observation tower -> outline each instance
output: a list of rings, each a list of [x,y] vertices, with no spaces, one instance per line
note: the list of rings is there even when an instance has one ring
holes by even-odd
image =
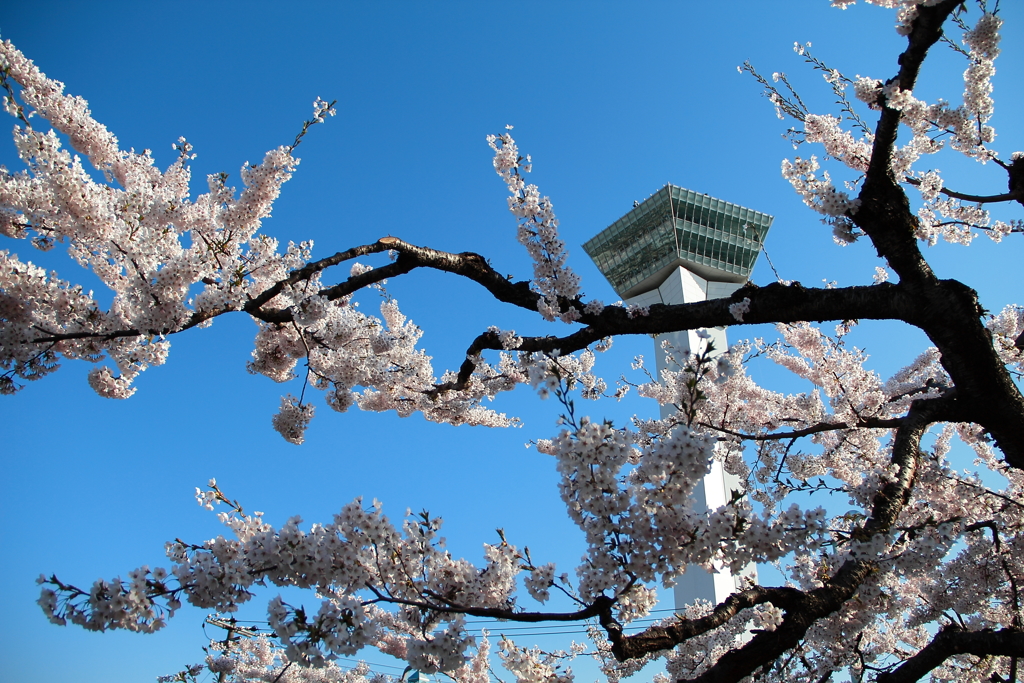
[[[682,188],[667,184],[642,202],[636,202],[632,210],[582,246],[624,302],[643,306],[687,303],[727,297],[747,282],[773,220],[772,216]],[[675,585],[676,611],[699,598],[718,604],[735,591],[743,575],[756,578],[756,565],[750,565],[735,577],[726,567],[711,574],[699,566],[690,566]],[[699,513],[722,506],[730,500],[732,491],[742,489],[738,477],[724,472],[720,463],[715,462],[711,470],[694,492],[694,510]],[[655,343],[658,378],[668,366],[661,342],[666,341],[674,348],[699,353],[703,342],[693,330],[658,335]],[[716,352],[728,349],[725,328],[708,329]],[[671,406],[661,406],[661,417],[666,418],[674,412]]]

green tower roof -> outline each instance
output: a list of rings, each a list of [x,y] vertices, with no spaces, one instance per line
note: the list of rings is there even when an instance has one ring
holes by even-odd
[[[681,265],[707,280],[742,283],[748,279],[773,220],[772,216],[668,184],[582,246],[621,297],[626,299],[658,286],[676,266]]]

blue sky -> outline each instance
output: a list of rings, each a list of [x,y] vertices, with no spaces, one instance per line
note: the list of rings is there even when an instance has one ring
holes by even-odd
[[[901,44],[890,11],[858,6],[841,13],[823,0],[792,0],[786,3],[733,2],[726,13],[695,2],[595,3],[564,2],[316,3],[71,2],[13,3],[0,11],[0,36],[11,40],[46,72],[89,101],[95,116],[118,136],[124,148],[151,148],[161,167],[174,160],[171,144],[183,135],[195,146],[194,195],[204,190],[205,175],[226,170],[237,184],[240,165],[292,140],[316,97],[338,100],[338,116],[313,129],[297,153],[303,160],[263,229],[283,242],[313,239],[317,256],[391,235],[444,250],[479,252],[519,280],[531,272],[484,138],[511,123],[521,149],[534,157],[533,181],[552,199],[586,293],[609,302],[617,298],[578,246],[668,181],[777,216],[766,247],[782,277],[809,285],[869,283],[877,261],[868,243],[840,249],[779,175],[779,160],[796,154],[780,135],[789,124],[779,121],[751,78],[737,75],[736,66],[749,58],[762,72],[789,72],[816,112],[829,112],[830,93],[791,50],[794,41],[812,41],[816,55],[850,75],[891,76]],[[324,520],[356,496],[381,499],[394,520],[408,507],[442,515],[451,550],[477,561],[498,526],[542,562],[551,560],[570,573],[583,548],[557,497],[553,463],[523,443],[555,434],[559,406],[522,389],[494,406],[525,419],[517,430],[459,429],[386,415],[330,412],[322,403],[302,447],[287,445],[269,426],[281,393],[298,391],[245,373],[256,326],[238,316],[174,338],[168,365],[144,373],[135,397],[119,402],[97,398],[84,381],[89,366],[75,362],[3,402],[5,476],[0,487],[0,601],[8,612],[0,627],[7,680],[47,683],[149,680],[201,658],[203,611],[187,608],[159,635],[95,634],[49,626],[35,605],[35,577],[44,572],[81,585],[143,565],[163,565],[163,542],[179,537],[195,543],[222,532],[214,516],[195,505],[192,489],[214,476],[227,493],[277,524],[298,513],[308,522]],[[439,369],[458,365],[470,340],[491,324],[529,334],[559,333],[556,327],[488,301],[479,289],[452,276],[419,272],[392,283],[389,291],[425,332],[423,344]],[[938,272],[977,287],[988,310],[998,311],[1020,293],[1019,238],[995,246],[983,237],[969,249],[939,245],[928,254]],[[1022,111],[1021,5],[1004,1],[1004,54],[997,62],[997,149],[1005,155],[1024,146],[1011,111]],[[922,334],[893,324],[865,324],[855,337],[884,376],[911,360],[925,346]],[[995,193],[1006,185],[998,170],[950,158],[935,161],[957,190]],[[923,98],[960,98],[962,64],[946,49],[933,59],[918,91]],[[620,341],[597,365],[611,381],[652,344],[646,337]],[[90,286],[88,277],[54,251],[44,256],[8,239],[0,245]],[[588,413],[623,423],[633,414],[655,414],[654,404],[634,400],[583,406]],[[0,140],[0,163],[17,168],[13,145]],[[731,339],[771,334],[770,328],[732,329]],[[775,279],[762,258],[752,278],[763,285]],[[269,591],[252,612],[259,619]]]

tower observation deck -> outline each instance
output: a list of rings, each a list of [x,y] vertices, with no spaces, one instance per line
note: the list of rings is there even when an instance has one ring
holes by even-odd
[[[582,246],[623,300],[656,288],[676,267],[681,266],[707,280],[743,284],[749,277],[773,218],[769,215],[675,186],[667,184]]]
[[[585,243],[583,247],[625,303],[643,305],[687,303],[727,297],[747,282],[773,220],[772,216],[702,194],[667,184],[600,233]],[[675,588],[676,611],[700,598],[718,604],[736,590],[744,576],[756,578],[756,567],[751,564],[734,577],[726,567],[711,573],[693,565],[679,578]],[[694,492],[694,511],[706,513],[728,503],[733,492],[742,488],[738,478],[724,471],[719,462],[714,462],[711,470]],[[666,370],[679,370],[678,366],[669,366],[661,341],[678,350],[699,352],[705,342],[691,329],[657,336],[656,355],[658,378]],[[717,353],[728,349],[725,328],[707,329]],[[661,417],[666,418],[676,411],[672,406],[661,406]]]

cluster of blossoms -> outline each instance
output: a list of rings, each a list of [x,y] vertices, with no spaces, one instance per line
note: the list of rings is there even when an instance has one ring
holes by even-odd
[[[994,338],[994,345],[1002,361],[1009,366],[1015,368],[1017,372],[1024,372],[1024,349],[1017,346],[1016,341],[1024,332],[1024,307],[1017,305],[1010,305],[988,322],[987,326]]]
[[[619,601],[620,618],[627,621],[645,616],[654,603],[653,592],[634,585],[637,580],[671,586],[687,566],[729,566],[736,570],[754,561],[771,561],[797,549],[816,547],[815,537],[823,531],[824,512],[819,509],[804,512],[795,505],[777,518],[756,515],[745,500],[736,500],[705,515],[694,510],[691,493],[710,469],[717,441],[708,433],[698,433],[679,425],[657,439],[645,439],[638,433],[584,420],[575,432],[566,431],[553,441],[541,443],[541,450],[555,456],[561,477],[560,491],[571,518],[584,533],[588,544],[587,554],[578,570],[580,596],[590,600],[610,590],[628,599]]]
[[[499,136],[491,135],[486,139],[494,152],[494,168],[507,185],[511,195],[508,199],[509,209],[519,219],[518,239],[527,249],[534,263],[534,283],[542,296],[537,309],[546,320],[552,321],[557,318],[568,324],[579,319],[579,311],[572,306],[563,307],[559,302],[559,297],[571,301],[579,297],[579,278],[566,264],[567,252],[558,232],[558,221],[549,198],[541,196],[536,185],[526,185],[522,175],[532,170],[530,157],[522,157],[512,136],[507,132]]]
[[[516,370],[516,378],[524,376],[525,381],[538,391],[541,398],[548,398],[553,392],[558,393],[564,386],[565,390],[580,389],[583,398],[599,399],[608,387],[604,380],[592,372],[596,359],[594,351],[588,349],[577,355],[562,355],[556,351],[550,354],[521,354],[518,364],[522,371]],[[599,346],[597,350],[605,351],[609,345]]]
[[[524,582],[525,586],[532,597],[539,602],[543,603],[548,601],[550,597],[550,587],[554,585],[555,581],[555,565],[552,563],[548,563],[542,566],[534,568]]]
[[[180,606],[180,602],[173,595],[162,604],[158,604],[152,597],[167,592],[168,576],[166,570],[159,568],[151,571],[146,565],[128,573],[129,579],[125,581],[118,577],[110,581],[100,579],[94,582],[88,592],[62,583],[55,577],[40,576],[37,582],[44,586],[53,586],[57,589],[43,587],[38,603],[51,623],[63,625],[69,622],[94,631],[113,629],[124,629],[138,632],[151,633],[161,629]]]
[[[782,162],[782,175],[802,197],[805,204],[816,211],[826,216],[825,221],[833,226],[835,241],[840,244],[846,244],[856,239],[852,224],[845,214],[855,212],[859,206],[859,200],[850,198],[849,193],[836,189],[828,172],[823,170],[820,179],[816,173],[820,167],[816,158],[813,154],[809,159],[796,158],[794,162],[787,159]]]
[[[493,325],[488,331],[498,336],[501,342],[502,349],[510,350],[517,349],[522,345],[523,341],[522,337],[517,336],[514,330],[503,331]]]
[[[637,304],[629,304],[627,307],[627,314],[629,318],[646,317],[649,315],[650,311],[648,306]]]
[[[437,382],[430,357],[417,347],[423,332],[403,315],[395,299],[387,299],[380,304],[380,317],[364,315],[348,296],[330,302],[320,295],[302,296],[301,292],[292,292],[285,301],[295,313],[296,325],[261,323],[249,369],[279,382],[293,379],[297,363],[305,361],[307,379],[313,387],[325,390],[327,405],[341,413],[353,406],[372,411],[394,411],[403,416],[419,412],[431,421],[503,427],[513,424],[513,419],[479,405],[482,398],[514,387],[516,382],[500,368],[495,368],[479,360],[472,381],[462,390],[435,394]],[[304,429],[312,415],[312,406],[287,396],[273,425],[289,441],[300,443]],[[441,382],[452,382],[455,376],[449,373],[441,377]],[[506,365],[515,361],[503,358]]]
[[[35,232],[37,245],[67,242],[71,256],[93,271],[115,296],[108,311],[81,290],[44,273],[5,251],[0,257],[3,292],[34,303],[5,324],[4,356],[0,361],[9,376],[32,378],[32,359],[42,352],[92,360],[108,355],[121,375],[118,383],[110,372],[93,374],[92,385],[103,394],[122,398],[130,393],[127,387],[145,364],[163,357],[146,351],[152,337],[178,331],[196,315],[187,304],[191,285],[209,279],[214,287],[250,293],[255,283],[249,279],[227,281],[235,263],[245,272],[271,266],[282,257],[253,248],[256,231],[297,162],[286,147],[270,151],[261,163],[243,168],[244,192],[236,199],[220,177],[210,177],[211,192],[189,202],[189,146],[181,140],[178,160],[162,174],[148,154],[121,151],[114,136],[92,118],[84,100],[63,94],[63,84],[49,79],[7,41],[0,46],[0,65],[8,78],[20,84],[23,102],[54,128],[44,132],[25,126],[15,128],[15,145],[28,171],[16,174],[4,170],[0,178],[4,207],[3,234],[21,238]],[[83,168],[81,159],[63,148],[57,133],[66,135],[73,146],[120,188],[95,182]],[[191,245],[185,246],[185,234],[191,233]],[[42,330],[48,341],[36,343]]]
[[[743,322],[744,315],[749,312],[751,302],[749,297],[746,297],[738,303],[730,304],[729,309],[730,315],[739,322]]]
[[[976,235],[974,229],[987,229],[989,225],[989,212],[979,206],[964,206],[958,199],[937,198],[922,205],[917,212],[919,221],[916,236],[931,245],[935,244],[940,236],[949,243],[968,245]],[[999,241],[1005,233],[1003,230],[986,230],[995,241]]]
[[[323,123],[326,115],[334,116],[336,113],[333,103],[327,103],[318,96],[314,102],[313,123]]]
[[[502,638],[498,653],[504,667],[515,676],[517,683],[572,683],[575,679],[571,668],[562,666],[563,661],[574,658],[585,651],[587,647],[574,642],[569,652],[561,651],[549,653],[536,648],[523,648],[516,645],[512,640]]]
[[[300,519],[294,517],[278,530],[263,521],[261,513],[246,515],[236,503],[227,499],[211,479],[209,490],[197,490],[198,501],[205,507],[226,503],[231,510],[218,516],[234,532],[235,539],[219,537],[200,545],[167,543],[167,555],[174,564],[170,572],[143,568],[130,573],[130,581],[98,581],[88,593],[60,582],[54,577],[39,579],[46,586],[39,601],[53,622],[69,620],[93,630],[122,629],[153,631],[165,625],[164,613],[173,613],[182,601],[228,614],[253,597],[252,587],[259,582],[315,588],[323,599],[317,612],[311,613],[292,607],[276,596],[268,604],[268,622],[283,650],[271,653],[259,644],[260,657],[271,656],[320,669],[339,656],[350,656],[369,645],[403,657],[420,672],[464,672],[463,682],[486,680],[486,666],[466,658],[469,647],[486,663],[486,647],[467,634],[462,616],[430,607],[438,594],[448,597],[444,604],[506,609],[525,559],[513,545],[485,546],[486,565],[478,568],[445,552],[437,535],[441,521],[426,515],[406,520],[401,531],[388,521],[377,502],[367,509],[357,500],[344,507],[331,524],[314,526],[307,532],[299,529]],[[244,656],[218,657],[211,667],[234,672],[253,652]],[[373,603],[375,598],[424,606],[395,613],[386,612]]]
[[[978,122],[980,128],[978,135],[982,141],[989,141],[994,135],[990,128],[984,125],[990,118],[994,110],[991,79],[995,72],[993,62],[999,53],[1000,29],[1003,21],[994,14],[986,13],[981,17],[973,28],[964,34],[964,43],[968,46],[971,63],[964,74],[965,90],[963,96],[965,107]]]
[[[870,156],[873,139],[872,135],[865,135],[861,140],[856,140],[850,132],[842,129],[840,119],[830,115],[821,116],[810,114],[805,117],[804,126],[804,138],[807,143],[821,143],[829,156],[843,162],[846,166],[862,172],[866,171],[870,160]]]
[[[178,674],[158,677],[158,683],[172,683],[196,680],[201,673],[208,671],[226,683],[265,683],[270,680],[279,683],[388,683],[391,679],[383,674],[372,673],[365,661],[345,670],[334,662],[326,662],[320,667],[292,666],[293,660],[267,636],[250,633],[248,629],[233,629],[231,633],[237,637],[227,641],[211,641],[205,664],[194,665]]]
[[[361,314],[351,296],[330,295],[317,270],[300,280],[290,276],[309,263],[312,242],[279,246],[277,240],[257,233],[298,162],[290,146],[269,151],[261,162],[241,167],[242,193],[226,185],[226,174],[209,176],[209,192],[189,200],[191,146],[182,139],[175,145],[180,157],[161,173],[148,154],[120,151],[116,137],[93,119],[84,100],[63,94],[63,84],[48,78],[7,41],[0,46],[0,62],[6,85],[17,83],[25,107],[16,104],[12,87],[6,105],[25,124],[15,128],[15,143],[26,172],[0,172],[0,233],[46,248],[66,242],[71,256],[94,272],[114,294],[106,311],[91,294],[3,250],[0,258],[0,394],[19,390],[18,380],[35,380],[54,370],[60,357],[95,362],[88,381],[98,395],[124,399],[134,394],[133,382],[144,369],[164,363],[170,350],[167,336],[191,327],[210,325],[216,316],[260,302],[261,308],[289,313],[289,322],[269,322],[260,318],[250,370],[282,383],[294,378],[296,366],[304,360],[306,384],[324,391],[332,409],[393,410],[404,416],[420,410],[429,420],[506,427],[514,421],[479,404],[482,398],[514,386],[500,370],[482,363],[463,390],[436,391],[437,385],[453,382],[454,374],[436,378],[428,356],[415,347],[422,333],[401,314],[394,299],[383,302],[379,316]],[[314,410],[304,397],[285,396],[272,424],[289,441],[300,444]],[[105,184],[92,180],[79,157],[62,148],[60,133],[110,181]],[[333,105],[318,99],[302,131],[334,114]],[[44,132],[27,125],[33,113],[53,128]],[[553,216],[538,221],[538,229],[554,231]],[[570,272],[558,266],[558,283],[574,281]],[[372,269],[355,263],[352,278]]]

